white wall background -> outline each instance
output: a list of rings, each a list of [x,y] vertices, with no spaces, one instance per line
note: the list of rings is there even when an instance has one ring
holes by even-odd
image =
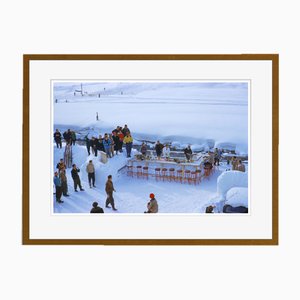
[[[1,280],[0,299],[139,299],[197,299],[206,297],[210,299],[282,299],[287,293],[295,299],[299,293],[298,286],[298,277],[290,274],[299,270],[299,218],[297,210],[300,200],[297,191],[297,166],[299,127],[297,123],[298,112],[295,107],[299,101],[299,58],[299,23],[297,1],[252,1],[155,1],[33,1],[6,1],[2,3],[0,23],[1,37],[0,58],[1,108],[1,215],[0,219],[1,237],[0,272]],[[280,121],[281,125],[280,172],[280,247],[109,247],[87,246],[21,246],[21,182],[22,138],[21,133],[22,111],[22,53],[280,53]]]

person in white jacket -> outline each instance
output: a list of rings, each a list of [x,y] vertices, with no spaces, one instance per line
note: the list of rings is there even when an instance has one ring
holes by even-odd
[[[170,157],[170,148],[168,144],[166,144],[166,145],[163,149],[163,157],[164,157],[168,160]]]

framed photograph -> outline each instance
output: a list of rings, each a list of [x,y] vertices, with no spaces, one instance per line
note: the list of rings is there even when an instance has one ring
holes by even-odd
[[[279,69],[278,54],[206,55],[53,55],[24,54],[23,125],[23,245],[278,245],[278,150],[279,134],[278,125]]]

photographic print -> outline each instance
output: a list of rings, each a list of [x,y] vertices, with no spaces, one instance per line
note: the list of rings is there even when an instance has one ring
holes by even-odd
[[[24,55],[23,124],[23,244],[122,245],[278,245],[278,93],[279,75],[277,54],[163,55],[124,55],[31,54]]]
[[[211,213],[248,213],[248,180],[249,176],[248,147],[249,81],[113,81],[109,82],[101,81],[52,81],[53,107],[53,160],[54,188],[53,207],[54,213],[157,213],[192,214]]]

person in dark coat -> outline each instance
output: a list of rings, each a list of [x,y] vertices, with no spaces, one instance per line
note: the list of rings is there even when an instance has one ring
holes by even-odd
[[[117,135],[119,138],[119,150],[122,154],[123,150],[123,144],[124,134],[122,132],[121,127],[119,127],[119,131],[118,131]]]
[[[105,190],[107,194],[106,205],[107,208],[110,208],[109,204],[111,204],[112,207],[115,212],[117,209],[115,207],[113,195],[113,192],[117,192],[116,191],[114,188],[112,180],[112,175],[109,175],[106,183]]]
[[[92,136],[91,145],[94,156],[95,155],[97,158],[97,154],[99,146],[98,143],[99,145],[99,140],[97,138],[93,137]]]
[[[104,213],[104,210],[100,207],[99,207],[97,202],[94,202],[92,205],[93,207],[90,212],[91,213]]]
[[[130,133],[130,129],[128,128],[127,124],[125,124],[123,130],[122,128],[122,132],[124,135],[125,136],[128,134],[126,133]]]
[[[158,159],[160,160],[164,146],[164,145],[159,142],[161,141],[157,141],[156,146],[155,144],[155,148],[156,154]]]
[[[70,129],[69,129],[63,133],[63,136],[67,144],[71,144],[72,140],[72,134]]]
[[[61,137],[62,136],[58,129],[57,128],[54,134],[54,138],[57,148],[62,148],[62,144]]]
[[[189,162],[192,156],[192,150],[189,144],[188,147],[184,149],[184,153],[188,162]]]
[[[207,207],[206,208],[205,214],[206,213],[214,213],[214,211],[213,211],[215,207],[216,206],[211,205]]]
[[[98,139],[96,139],[96,147],[98,151],[106,152],[105,151],[105,149],[104,148],[102,134],[101,136],[100,134]]]
[[[76,135],[75,131],[71,131],[71,141],[72,145],[75,145],[76,141]]]
[[[112,137],[114,145],[114,151],[116,151],[116,155],[117,155],[119,150],[120,150],[120,142],[118,134],[117,136],[117,131],[112,131]]]
[[[84,191],[84,190],[81,185],[81,181],[79,176],[78,174],[80,171],[80,169],[76,167],[76,164],[73,164],[72,167],[73,167],[71,173],[72,179],[73,177],[74,184],[74,188],[75,192],[79,192],[77,190],[77,186],[79,186],[80,190],[80,191]]]
[[[68,194],[68,190],[67,179],[66,172],[65,168],[62,168],[59,172],[59,177],[61,180],[62,192],[63,196],[67,197],[69,196]]]
[[[54,175],[53,181],[55,186],[56,192],[55,191],[56,197],[56,202],[61,203],[65,202],[63,201],[61,201],[62,191],[62,185],[61,180],[58,175],[58,172],[55,172]]]

